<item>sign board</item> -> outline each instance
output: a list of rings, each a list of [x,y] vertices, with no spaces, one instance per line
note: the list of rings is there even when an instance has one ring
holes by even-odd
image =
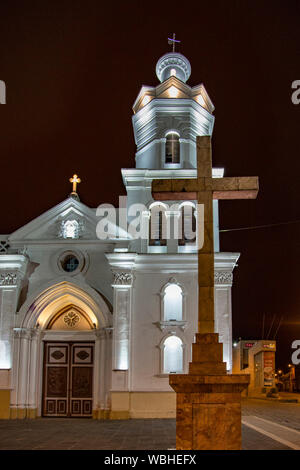
[[[263,365],[264,369],[264,386],[270,386],[270,388],[273,384],[274,379],[275,363],[275,354],[272,352],[267,351],[265,352],[264,353],[264,360]]]

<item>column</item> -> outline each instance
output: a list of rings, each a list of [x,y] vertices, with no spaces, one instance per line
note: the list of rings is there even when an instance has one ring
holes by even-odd
[[[215,271],[214,275],[215,287],[215,332],[219,333],[220,342],[223,343],[223,358],[227,365],[227,370],[232,370],[232,320],[231,297],[231,290],[233,278],[233,275],[231,271]]]
[[[109,415],[111,408],[111,399],[112,377],[111,373],[112,369],[112,348],[113,328],[108,327],[105,328],[104,347],[105,354],[104,375],[104,380],[103,384],[104,392],[104,417],[109,419]]]
[[[33,330],[25,328],[14,328],[14,352],[17,353],[17,357],[14,357],[14,366],[17,367],[14,374],[14,390],[12,408],[12,417],[21,419],[27,417],[29,382],[29,366],[30,344]]]
[[[141,223],[141,253],[147,253],[148,249],[149,239],[149,235],[150,215],[150,211],[144,211],[142,212]]]
[[[0,257],[0,382],[6,383],[6,387],[0,388],[0,403],[2,410],[5,408],[5,410],[1,415],[9,417],[10,413],[9,403],[11,402],[12,392],[9,387],[13,386],[14,380],[12,376],[13,356],[13,339],[12,330],[14,325],[20,290],[23,278],[27,269],[28,259],[24,255],[12,254],[1,254]],[[9,382],[10,386],[7,385]]]
[[[93,419],[106,419],[109,417],[108,404],[108,400],[110,392],[111,372],[111,344],[108,339],[111,335],[112,328],[102,328],[96,331],[95,352],[95,363],[94,386]],[[108,349],[108,343],[110,343],[110,349]]]
[[[179,225],[180,211],[178,210],[174,210],[172,211],[170,210],[165,212],[166,216],[167,232],[167,253],[176,253],[178,252],[179,230],[180,230]]]
[[[31,342],[30,346],[29,369],[29,380],[28,403],[28,407],[27,418],[36,418],[37,416],[38,403],[37,402],[37,393],[38,373],[39,369],[38,364],[39,348],[41,337],[41,332],[38,330],[31,330]]]
[[[114,289],[114,304],[113,327],[113,370],[129,370],[129,365],[130,329],[130,321],[131,299],[131,292],[133,276],[130,272],[114,272],[114,280],[112,286]]]

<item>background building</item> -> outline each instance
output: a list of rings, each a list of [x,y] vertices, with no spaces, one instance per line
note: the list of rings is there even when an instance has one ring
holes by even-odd
[[[241,373],[250,374],[250,383],[248,389],[244,394],[251,395],[259,394],[263,392],[268,392],[271,388],[275,387],[275,364],[276,340],[241,340],[233,347],[233,373]]]

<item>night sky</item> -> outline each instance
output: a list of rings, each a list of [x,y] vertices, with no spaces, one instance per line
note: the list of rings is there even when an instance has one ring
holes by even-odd
[[[125,194],[119,169],[134,167],[135,146],[131,122],[132,106],[142,85],[157,86],[155,66],[159,57],[170,50],[166,40],[174,31],[181,42],[179,49],[191,62],[192,73],[188,83],[192,87],[203,82],[216,108],[213,138],[213,166],[224,167],[226,176],[260,176],[260,190],[258,200],[220,201],[220,229],[288,223],[264,228],[221,233],[221,251],[241,252],[233,289],[233,337],[247,339],[261,338],[263,313],[266,319],[265,334],[274,318],[272,340],[280,317],[285,316],[276,338],[278,342],[277,367],[286,368],[291,356],[291,341],[300,338],[300,310],[299,277],[300,249],[299,166],[300,150],[300,107],[291,102],[291,83],[300,78],[300,4],[299,0],[263,1],[158,2],[116,1],[112,2],[88,1],[30,1],[0,0],[0,79],[7,83],[7,105],[0,107],[1,215],[0,233],[10,233],[66,198],[72,188],[68,180],[76,171],[82,180],[79,190],[81,201],[93,208],[104,202],[118,204],[118,196]]]

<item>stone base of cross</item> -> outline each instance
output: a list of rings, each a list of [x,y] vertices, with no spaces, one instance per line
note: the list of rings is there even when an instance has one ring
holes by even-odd
[[[214,254],[213,231],[213,210],[212,203],[213,199],[243,199],[256,198],[258,191],[258,177],[212,178],[212,167],[211,144],[210,136],[197,137],[197,179],[168,179],[154,180],[152,184],[152,192],[154,200],[195,200],[204,206],[204,244],[198,251],[198,332],[196,336],[196,341],[192,346],[192,361],[189,366],[189,374],[169,375],[169,383],[177,394],[176,435],[176,450],[232,450],[241,449],[241,393],[249,384],[250,376],[243,374],[237,375],[227,374],[226,365],[223,361],[223,345],[218,342],[218,334],[214,332]]]

